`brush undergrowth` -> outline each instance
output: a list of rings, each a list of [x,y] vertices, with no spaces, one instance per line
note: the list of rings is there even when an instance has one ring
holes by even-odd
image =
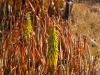
[[[95,68],[97,57],[93,58],[90,56],[90,52],[88,48],[87,38],[84,34],[84,36],[81,36],[77,39],[71,32],[71,30],[69,22],[64,20],[59,12],[62,7],[61,6],[57,6],[63,1],[59,0],[57,3],[55,0],[50,1],[46,0],[28,0],[25,2],[20,1],[22,0],[15,0],[17,1],[10,0],[12,3],[7,2],[8,0],[3,0],[5,1],[1,1],[0,8],[0,30],[0,64],[0,74],[3,75],[96,75],[96,68]],[[55,24],[53,27],[52,24]],[[9,9],[8,7],[9,5]]]

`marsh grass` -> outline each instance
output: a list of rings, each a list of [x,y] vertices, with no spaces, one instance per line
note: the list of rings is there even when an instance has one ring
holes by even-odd
[[[0,24],[2,24],[2,27],[0,31],[1,36],[0,39],[3,42],[0,42],[0,54],[1,52],[0,61],[1,65],[0,66],[0,74],[3,75],[46,75],[50,72],[48,69],[48,63],[47,63],[49,51],[49,43],[53,43],[54,45],[54,42],[48,40],[51,34],[52,33],[49,33],[50,28],[52,28],[52,25],[55,21],[55,29],[57,33],[58,37],[58,56],[57,65],[55,68],[55,74],[53,75],[96,75],[96,69],[95,67],[97,58],[96,57],[94,58],[91,57],[88,45],[87,37],[84,35],[82,35],[78,38],[76,38],[73,34],[71,30],[71,27],[69,22],[64,20],[60,14],[61,13],[57,13],[58,9],[62,8],[59,6],[55,7],[58,8],[54,10],[55,6],[44,0],[42,2],[38,2],[41,0],[28,0],[28,2],[26,2],[24,6],[20,5],[17,9],[17,5],[16,2],[14,6],[14,4],[10,5],[10,7],[16,7],[15,11],[9,12],[9,14],[5,15],[6,14],[2,14],[3,17],[1,22]],[[31,17],[30,21],[32,26],[32,31],[27,34],[29,35],[26,35],[26,25],[27,20],[26,15],[29,11],[30,13],[30,17]],[[1,3],[3,13],[4,12],[6,12],[8,8],[3,9],[5,7]],[[26,36],[30,36],[28,38],[28,42],[27,44]],[[55,5],[57,3],[53,1]],[[51,7],[50,9],[49,11],[49,7]],[[51,18],[51,14],[53,15]],[[56,61],[52,62],[55,63],[55,62]],[[18,1],[20,0],[15,0]]]

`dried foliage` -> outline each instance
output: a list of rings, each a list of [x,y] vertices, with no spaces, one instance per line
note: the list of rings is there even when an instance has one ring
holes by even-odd
[[[71,32],[69,23],[63,19],[61,15],[59,10],[61,7],[59,6],[62,0],[59,0],[58,4],[55,0],[29,0],[25,1],[27,2],[23,2],[20,0],[15,0],[17,1],[11,0],[2,0],[0,6],[0,11],[1,15],[0,20],[1,18],[0,25],[0,74],[3,75],[48,75],[46,74],[55,75],[96,75],[96,71],[95,66],[97,58],[92,58],[89,54],[88,46],[86,36],[83,36],[78,39],[73,36]],[[55,71],[54,74],[49,73],[51,72],[50,68],[53,71]],[[55,24],[53,27],[52,24],[55,23]],[[10,9],[6,7],[8,7],[9,5]],[[10,3],[8,2],[6,1],[10,1]],[[47,60],[52,59],[49,61]],[[30,14],[28,13],[29,11],[30,13]],[[50,46],[53,45],[55,46]],[[49,56],[51,55],[52,57]],[[53,68],[50,67],[52,66]],[[30,18],[31,16],[31,20]],[[32,27],[32,31],[31,29]],[[50,34],[49,32],[50,30]],[[26,37],[27,35],[27,39]],[[57,39],[58,37],[58,41]],[[27,42],[28,40],[28,44]]]

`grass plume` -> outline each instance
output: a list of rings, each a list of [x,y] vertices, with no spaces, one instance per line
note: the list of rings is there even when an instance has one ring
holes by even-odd
[[[47,58],[48,70],[51,75],[54,75],[55,72],[57,67],[58,55],[58,37],[57,32],[54,26],[55,26],[55,23],[53,23],[53,24],[49,31],[48,45],[48,54]]]

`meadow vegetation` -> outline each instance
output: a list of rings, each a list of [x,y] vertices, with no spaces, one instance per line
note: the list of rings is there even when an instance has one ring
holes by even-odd
[[[99,67],[98,67],[100,63],[99,56],[100,58],[100,32],[100,20],[100,11],[99,7],[100,5],[97,3],[92,5],[87,3],[74,3],[72,9],[69,20],[67,21],[63,18],[64,14],[65,5],[65,1],[61,0],[32,0],[28,0],[24,2],[24,0],[15,0],[17,1],[11,0],[1,0],[0,3],[0,75],[99,75],[99,71],[100,71]]]

